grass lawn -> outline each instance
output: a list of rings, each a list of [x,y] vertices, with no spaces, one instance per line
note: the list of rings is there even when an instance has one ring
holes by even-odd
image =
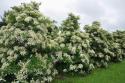
[[[93,72],[90,74],[84,77],[80,76],[75,76],[77,75],[73,76],[65,76],[65,79],[61,80],[62,79],[57,79],[52,82],[55,83],[125,83],[125,61],[122,62],[113,64],[112,64],[106,69],[98,69]]]

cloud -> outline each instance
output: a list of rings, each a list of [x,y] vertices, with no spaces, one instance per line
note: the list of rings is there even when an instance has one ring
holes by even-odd
[[[41,2],[42,4],[40,8],[40,11],[46,15],[59,22],[59,23],[64,19],[67,17],[68,13],[72,12],[73,13],[80,16],[81,18],[80,22],[82,25],[80,26],[91,23],[93,21],[97,20],[101,22],[102,23],[102,27],[104,27],[104,29],[111,31],[116,31],[114,30],[120,29],[125,30],[125,23],[124,25],[125,19],[125,9],[124,11],[125,5],[124,6],[125,0],[35,0],[33,1]],[[18,0],[20,1],[14,0],[2,0],[0,4],[0,15],[3,15],[4,11],[10,9],[10,7],[15,6],[13,5],[18,5],[23,2],[30,2],[30,0]]]
[[[100,6],[99,2],[98,2],[94,0],[80,0],[80,1],[76,3],[76,6],[77,12],[84,14],[87,14],[85,15],[90,16],[94,18],[97,18],[103,15],[104,15],[105,12],[103,11],[104,9]]]
[[[19,1],[15,0],[1,0],[0,5],[0,16],[3,16],[4,12],[8,10],[13,6],[18,5],[21,3],[26,2],[30,2],[30,0],[17,0]]]

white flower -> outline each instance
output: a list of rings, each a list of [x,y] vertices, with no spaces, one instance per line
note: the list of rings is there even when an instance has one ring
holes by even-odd
[[[31,79],[30,82],[31,83],[35,83],[35,80]]]
[[[4,54],[0,54],[0,59],[3,58]]]
[[[24,50],[19,52],[21,53],[20,54],[24,56],[26,53],[26,51]]]
[[[89,50],[89,51],[91,54],[95,54],[95,51],[93,50]]]
[[[49,75],[47,79],[49,83],[50,82],[52,81],[52,77],[50,76]]]
[[[84,64],[85,60],[85,59],[81,59],[81,60]]]
[[[7,53],[7,55],[11,55],[10,56],[14,55],[14,51],[13,50],[9,50]]]
[[[57,59],[62,60],[63,59],[62,54],[60,55],[56,55],[57,57]]]
[[[76,52],[76,47],[72,47],[71,52],[73,54],[77,53]]]
[[[82,43],[82,45],[83,47],[87,48],[87,44],[86,43]]]
[[[106,55],[105,58],[108,62],[110,58],[110,56]]]
[[[78,70],[76,69],[73,71],[78,72]]]
[[[76,66],[74,65],[70,65],[70,70],[75,70],[76,68]]]
[[[32,20],[32,17],[26,17],[24,21],[28,23]]]
[[[78,67],[78,68],[82,69],[83,68],[83,64],[79,64]]]
[[[40,24],[39,23],[35,18],[34,23],[36,25]]]
[[[1,69],[3,69],[8,66],[10,65],[6,62],[4,62],[1,67]]]
[[[1,63],[5,63],[6,61],[5,57],[4,59],[3,57],[1,60]]]
[[[48,75],[51,74],[51,70],[49,69],[47,69],[47,73]]]
[[[77,49],[82,50],[82,46],[79,45]]]
[[[10,62],[14,60],[14,57],[13,56],[8,56],[7,58],[9,62],[10,60]]]
[[[105,56],[101,53],[98,53],[98,56],[101,58]]]
[[[18,46],[14,46],[14,51],[18,51]]]
[[[58,71],[54,69],[54,72],[51,74],[54,76],[58,74]]]
[[[80,54],[80,57],[83,58],[84,56],[84,54]]]
[[[42,83],[46,83],[43,81],[39,82]]]
[[[93,64],[90,64],[89,67],[90,71],[91,70],[95,68]]]
[[[63,69],[63,72],[67,72],[67,69]]]
[[[66,36],[70,36],[71,33],[68,31],[66,32]]]
[[[57,56],[61,55],[62,57],[62,51],[58,51],[60,52],[56,52],[56,56]]]
[[[16,59],[17,59],[18,55],[16,54],[14,54],[13,58]]]
[[[46,81],[47,81],[47,77],[44,77],[43,80]]]
[[[61,31],[59,31],[58,34],[59,36],[61,33]]]
[[[69,59],[71,58],[70,55],[69,55],[66,53],[64,53],[63,56]]]
[[[40,83],[40,80],[38,79],[34,82],[39,83]]]
[[[20,21],[22,18],[20,15],[16,17],[16,21]]]
[[[60,47],[63,48],[65,47],[65,44],[60,44]]]

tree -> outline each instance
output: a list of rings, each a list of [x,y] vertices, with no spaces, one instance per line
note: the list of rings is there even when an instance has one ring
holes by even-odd
[[[5,80],[5,82],[20,82],[24,83],[31,82],[33,83],[38,82],[44,82],[48,81],[48,82],[52,80],[52,77],[58,72],[53,68],[53,64],[50,58],[51,57],[47,54],[50,49],[54,49],[56,45],[56,41],[55,43],[54,40],[49,39],[47,35],[51,33],[50,29],[54,29],[55,27],[54,23],[48,18],[41,14],[39,10],[39,4],[34,2],[32,2],[28,4],[21,4],[23,5],[13,7],[12,10],[11,10],[7,12],[4,18],[7,25],[1,27],[0,34],[0,61],[1,59],[0,66],[0,73],[1,79]],[[52,51],[48,53],[51,55],[51,54]]]
[[[99,22],[95,21],[94,21],[91,26],[87,25],[84,27],[86,33],[88,33],[90,38],[91,38],[90,46],[95,54],[93,55],[91,55],[91,57],[92,63],[98,67],[107,67],[108,62],[110,62],[112,58],[113,57],[115,56],[113,52],[112,51],[111,45],[115,42],[113,42],[113,38],[112,34],[111,34],[105,30],[104,31],[101,27],[100,29],[101,26]]]
[[[58,71],[63,72],[74,72],[81,73],[83,74],[88,72],[94,68],[92,64],[90,63],[89,59],[89,55],[88,51],[90,51],[89,41],[89,37],[87,33],[83,32],[80,31],[79,18],[80,17],[73,15],[75,14],[69,14],[68,18],[63,21],[60,28],[61,28],[61,31],[59,35],[56,39],[58,42],[60,46],[61,50],[61,51],[57,53],[58,58],[57,56],[58,63],[56,64],[57,66]]]

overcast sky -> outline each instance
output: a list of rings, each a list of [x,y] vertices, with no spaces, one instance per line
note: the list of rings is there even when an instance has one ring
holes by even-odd
[[[64,19],[67,17],[68,13],[73,13],[80,16],[81,18],[80,22],[82,26],[86,24],[90,24],[91,22],[96,20],[101,22],[103,28],[110,31],[114,31],[118,29],[121,30],[125,30],[125,0],[35,0],[34,1],[40,2],[43,4],[40,7],[40,11],[44,14],[52,19],[56,20],[59,23]],[[30,0],[1,0],[0,3],[0,16],[2,16],[4,12],[5,11],[9,9],[11,7],[15,5],[18,5],[23,2],[30,2]]]

